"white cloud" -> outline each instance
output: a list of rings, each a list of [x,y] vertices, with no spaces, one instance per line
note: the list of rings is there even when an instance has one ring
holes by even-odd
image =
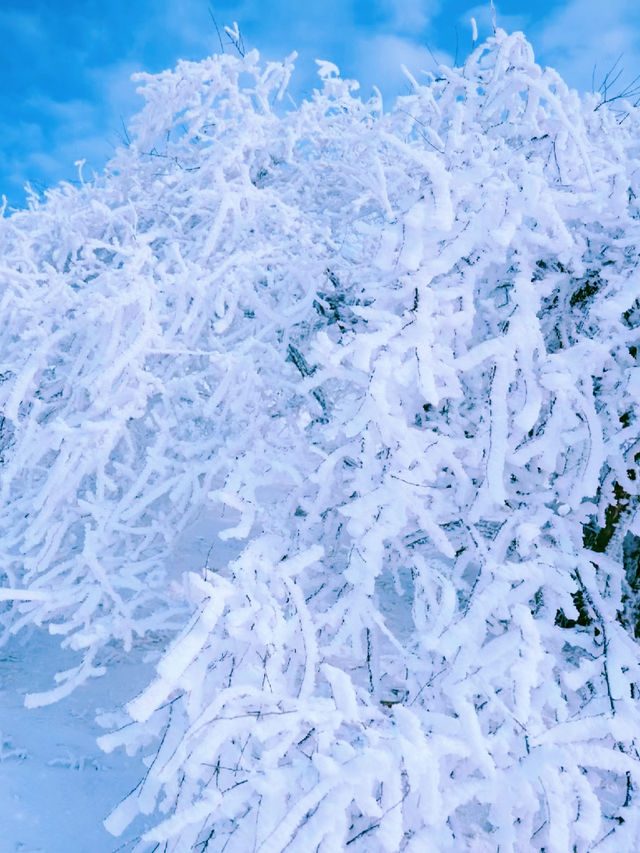
[[[440,10],[440,2],[428,2],[428,0],[392,0],[393,17],[392,24],[392,28],[405,32],[418,32],[424,30],[431,22]]]
[[[364,88],[374,85],[378,86],[384,94],[393,95],[406,92],[409,83],[400,66],[405,65],[419,82],[426,82],[425,72],[436,73],[439,64],[453,64],[453,58],[446,53],[437,49],[431,50],[425,44],[421,44],[411,39],[393,35],[378,35],[370,37],[358,39],[354,46],[355,62],[360,70],[360,81]]]
[[[163,17],[165,32],[171,35],[176,44],[176,52],[183,59],[200,59],[220,50],[218,38],[209,10],[209,4],[200,0],[180,0],[180,2],[170,2],[166,4]],[[157,38],[162,26],[159,16],[153,16],[151,37]],[[234,9],[234,14],[241,23],[243,12],[242,3],[237,3],[238,9]],[[217,21],[219,29],[223,31],[224,25],[233,23],[225,17]],[[214,2],[211,6],[216,7]]]
[[[625,70],[618,84],[622,86],[640,72],[640,4],[635,0],[607,0],[606,5],[599,0],[571,0],[568,4],[545,20],[537,23],[533,31],[538,48],[546,63],[556,68],[569,84],[583,90],[590,90],[593,75],[596,89],[607,72],[622,54],[621,67]]]
[[[42,90],[25,99],[24,104],[41,119],[37,124],[24,122],[14,131],[15,143],[5,147],[4,170],[8,184],[6,191],[19,200],[24,183],[29,182],[39,189],[53,186],[61,180],[77,180],[78,171],[74,161],[86,159],[85,178],[90,178],[93,171],[102,172],[105,163],[124,140],[123,126],[143,104],[129,76],[138,68],[133,63],[124,62],[84,72],[93,85],[94,95],[91,100],[76,98],[57,100],[46,95]]]

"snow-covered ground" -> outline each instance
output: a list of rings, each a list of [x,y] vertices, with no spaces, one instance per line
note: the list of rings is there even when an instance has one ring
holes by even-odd
[[[114,805],[137,784],[145,769],[138,756],[130,758],[121,750],[107,755],[99,749],[95,739],[103,731],[96,722],[96,709],[113,710],[148,681],[151,666],[127,657],[108,669],[105,676],[94,680],[65,699],[52,705],[28,710],[24,707],[24,694],[33,691],[35,681],[40,689],[48,689],[56,672],[73,662],[73,655],[60,649],[59,638],[51,637],[42,629],[15,638],[0,653],[0,850],[4,853],[108,853],[130,849],[127,841],[141,828],[139,824],[123,838],[115,839],[104,829],[102,822]]]
[[[78,655],[60,648],[60,639],[44,629],[25,629],[0,650],[0,853],[125,853],[146,825],[141,818],[122,837],[114,838],[102,825],[107,815],[139,782],[146,770],[139,754],[129,757],[121,748],[107,754],[98,747],[97,738],[115,724],[113,714],[147,685],[152,677],[159,648],[137,649],[127,655],[114,647],[104,676],[92,680],[66,698],[48,706],[26,709],[23,702],[27,694],[52,689],[56,673],[78,664]],[[211,545],[224,520],[201,510],[177,538],[167,560],[169,573],[175,581],[183,571],[198,571],[237,556],[237,544],[218,542],[213,556]]]

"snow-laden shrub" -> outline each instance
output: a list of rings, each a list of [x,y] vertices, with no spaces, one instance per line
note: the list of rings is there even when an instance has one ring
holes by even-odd
[[[320,63],[321,91],[296,108],[279,107],[293,63],[261,65],[257,54],[215,57],[142,79],[147,105],[136,120],[132,144],[117,153],[104,180],[51,192],[45,202],[2,221],[2,557],[6,631],[41,623],[84,657],[51,694],[31,696],[31,704],[53,700],[100,670],[114,644],[172,637],[153,682],[115,719],[101,746],[148,753],[146,776],[106,821],[116,835],[138,814],[158,813],[158,824],[141,839],[137,851],[358,851],[633,850],[638,836],[638,647],[635,640],[638,422],[640,120],[632,107],[622,124],[592,97],[580,98],[552,70],[540,70],[523,35],[498,32],[458,69],[445,69],[384,113],[380,96],[364,102],[330,63]],[[211,549],[199,572],[187,572],[181,544],[196,517],[211,525]]]

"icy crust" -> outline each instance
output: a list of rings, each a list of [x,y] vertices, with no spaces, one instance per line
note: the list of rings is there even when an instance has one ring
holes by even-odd
[[[638,112],[630,105],[624,118],[569,90],[555,72],[539,68],[523,35],[498,32],[458,69],[444,69],[384,114],[380,96],[362,102],[330,63],[320,63],[321,89],[296,109],[279,109],[293,62],[260,64],[257,54],[217,57],[142,80],[146,101],[129,148],[117,152],[106,180],[51,192],[45,202],[2,221],[2,509],[3,623],[10,633],[29,623],[44,624],[84,657],[50,694],[35,694],[29,704],[52,701],[101,669],[106,647],[151,635],[172,637],[153,682],[127,705],[120,727],[100,739],[103,749],[143,750],[149,771],[106,821],[116,835],[140,814],[157,814],[157,825],[141,837],[135,851],[361,851],[634,851],[638,836],[638,647],[627,614],[631,591],[622,564],[622,542],[636,524],[638,437]],[[211,546],[196,572],[178,546],[198,519],[210,519]],[[585,525],[614,528],[604,547],[586,548]]]

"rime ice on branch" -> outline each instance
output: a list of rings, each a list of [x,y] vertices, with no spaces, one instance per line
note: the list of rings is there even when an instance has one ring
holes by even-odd
[[[2,222],[2,508],[3,624],[10,633],[30,623],[46,625],[83,657],[50,694],[32,696],[31,704],[54,700],[100,670],[109,646],[172,636],[154,681],[128,705],[122,728],[101,738],[106,751],[122,745],[148,753],[149,772],[106,822],[116,835],[140,813],[158,812],[158,825],[140,840],[138,851],[389,851],[459,851],[473,843],[487,850],[632,851],[640,832],[637,802],[638,662],[636,598],[638,417],[640,121],[633,106],[624,119],[569,90],[554,71],[538,67],[523,35],[498,32],[458,69],[444,69],[384,113],[379,95],[365,102],[329,62],[318,64],[322,87],[296,109],[279,108],[293,62],[261,64],[256,52],[179,64],[175,71],[140,78],[147,105],[135,122],[132,144],[115,155],[108,176],[78,190],[65,186]],[[178,542],[195,517],[210,520],[212,550],[201,572],[188,572]]]

